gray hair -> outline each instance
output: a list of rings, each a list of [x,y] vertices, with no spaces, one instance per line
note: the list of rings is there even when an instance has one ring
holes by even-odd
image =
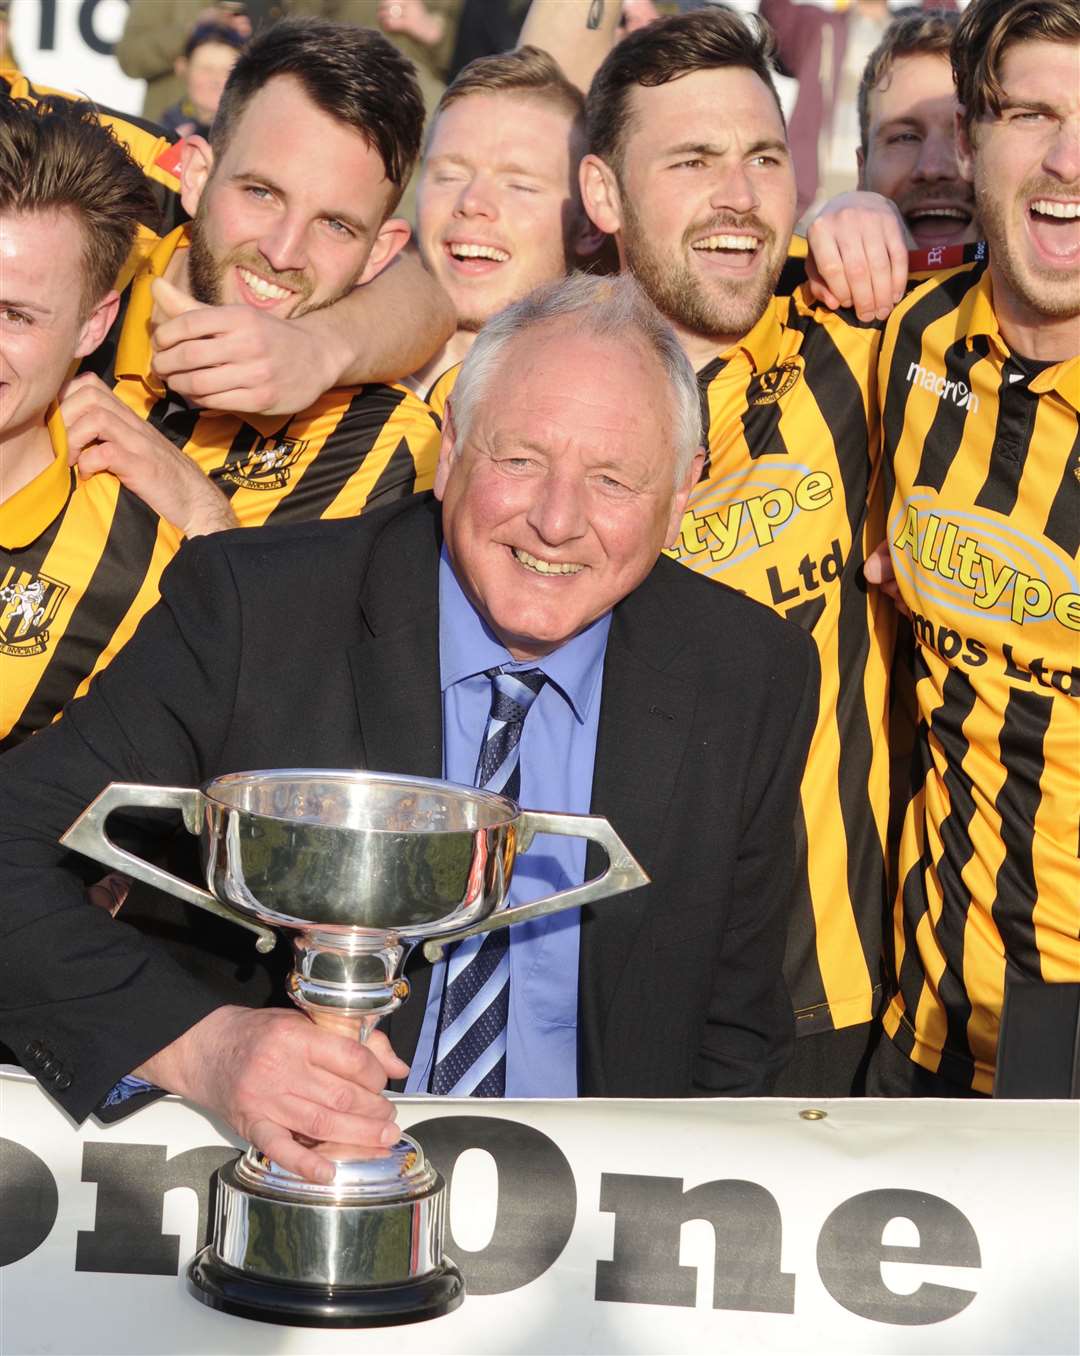
[[[492,317],[482,328],[463,363],[451,394],[451,410],[457,437],[464,438],[477,407],[493,381],[510,342],[537,325],[566,316],[575,316],[577,332],[603,338],[634,339],[658,360],[668,380],[672,402],[675,487],[680,486],[701,443],[701,403],[696,375],[672,327],[629,273],[600,277],[576,272],[562,280],[542,286]]]

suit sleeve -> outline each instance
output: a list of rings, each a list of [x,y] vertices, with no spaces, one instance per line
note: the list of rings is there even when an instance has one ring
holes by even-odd
[[[58,838],[105,786],[114,780],[198,787],[228,729],[235,693],[241,626],[236,588],[219,538],[204,538],[185,546],[163,576],[161,603],[148,613],[130,644],[57,723],[41,731],[0,759],[0,1037],[38,1076],[44,1087],[77,1122],[87,1117],[119,1079],[221,1004],[220,996],[190,976],[137,931],[87,902],[84,885],[103,876],[104,868],[58,846]],[[164,827],[158,816],[113,816],[109,833],[141,856],[160,838]]]
[[[791,1056],[794,1037],[794,1016],[782,973],[795,864],[795,820],[802,776],[818,710],[820,671],[816,648],[806,634],[794,626],[783,627],[785,644],[773,663],[759,726],[753,777],[746,789],[730,909],[720,942],[703,1039],[692,1067],[692,1083],[695,1094],[757,1096],[766,1095]]]

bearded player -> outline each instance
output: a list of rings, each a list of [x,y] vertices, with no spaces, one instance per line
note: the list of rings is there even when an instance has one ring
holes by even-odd
[[[709,9],[667,19],[629,36],[603,61],[588,95],[589,154],[582,163],[582,195],[593,223],[616,236],[620,257],[674,326],[699,375],[708,458],[702,478],[693,490],[674,555],[689,568],[749,593],[812,634],[822,662],[821,700],[796,829],[799,869],[792,900],[786,975],[797,1017],[796,1055],[776,1090],[791,1095],[848,1095],[861,1090],[882,1000],[881,947],[886,890],[885,833],[888,802],[887,687],[895,624],[890,604],[864,586],[861,564],[883,533],[878,424],[872,391],[879,335],[853,319],[816,309],[804,290],[787,299],[773,296],[795,221],[795,181],[780,104],[771,78],[769,33],[732,12]]]

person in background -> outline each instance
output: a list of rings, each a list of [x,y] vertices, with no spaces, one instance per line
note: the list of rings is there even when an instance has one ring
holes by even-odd
[[[443,95],[429,129],[419,181],[417,239],[425,264],[451,298],[457,317],[457,331],[434,357],[411,377],[410,383],[441,416],[456,369],[484,323],[497,312],[541,284],[556,280],[591,256],[603,239],[582,210],[577,168],[584,150],[584,98],[547,53],[527,46],[502,55],[478,59],[466,66]]]
[[[470,62],[480,57],[500,54],[512,49],[516,45],[531,0],[463,0],[455,44],[450,64],[450,77],[451,81]]]
[[[183,56],[177,59],[176,70],[185,82],[186,92],[183,98],[163,111],[160,120],[162,127],[181,138],[196,134],[207,138],[228,77],[245,42],[235,28],[213,23],[205,23],[195,27],[185,44]]]
[[[417,77],[428,113],[432,112],[447,82],[462,0],[344,0],[340,18],[368,26],[377,26],[417,67]]]
[[[959,16],[953,11],[925,10],[895,18],[867,62],[858,91],[860,144],[856,152],[860,189],[882,195],[896,203],[916,248],[922,250],[972,243],[980,238],[971,187],[960,172],[955,137],[957,102],[949,53]]]
[[[244,4],[223,3],[207,5],[204,0],[129,0],[127,19],[114,53],[122,71],[128,76],[147,81],[142,113],[146,119],[157,123],[166,109],[182,100],[185,95],[184,81],[176,65],[194,28],[209,24],[231,28],[243,41],[251,37],[252,25]],[[310,0],[315,7],[311,12],[322,12],[318,0]]]

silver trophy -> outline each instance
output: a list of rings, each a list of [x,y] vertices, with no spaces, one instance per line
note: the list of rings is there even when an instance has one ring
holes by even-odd
[[[69,848],[252,930],[259,951],[273,949],[276,927],[292,933],[295,963],[288,980],[290,997],[314,1022],[362,1040],[409,996],[403,961],[417,942],[434,961],[451,941],[647,885],[648,878],[603,817],[524,811],[504,796],[437,780],[361,772],[307,769],[258,771],[218,777],[200,790],[111,783],[60,840]],[[251,1148],[218,1173],[212,1241],[197,1254],[188,1271],[189,1290],[211,1307],[263,1321],[310,1326],[355,1327],[405,1323],[439,1316],[460,1305],[465,1289],[459,1270],[443,1253],[445,1184],[416,1141],[404,1134],[385,1159],[358,1159],[348,1146],[318,1146],[337,1166],[332,1184],[311,1184]],[[537,832],[582,837],[598,843],[608,855],[608,870],[593,880],[522,907],[505,907],[516,854],[527,850]],[[117,847],[105,831],[112,812],[136,807],[180,810],[186,829],[199,838],[208,892]]]

